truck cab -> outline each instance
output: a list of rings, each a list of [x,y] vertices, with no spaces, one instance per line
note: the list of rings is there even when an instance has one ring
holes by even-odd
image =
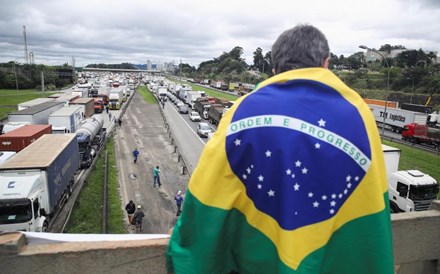
[[[4,186],[4,190],[0,195],[0,232],[5,231],[31,231],[44,232],[48,230],[48,223],[45,215],[46,211],[45,208],[49,209],[49,202],[47,199],[47,194],[43,193],[46,188],[42,185],[46,183],[45,176],[39,172],[30,170],[32,171],[24,171],[21,175],[5,172],[0,175],[0,185]]]
[[[388,179],[388,191],[390,203],[390,209],[392,213],[418,211],[428,210],[433,200],[435,200],[439,191],[439,186],[434,178],[417,170],[408,170],[404,171],[397,171],[391,174]]]

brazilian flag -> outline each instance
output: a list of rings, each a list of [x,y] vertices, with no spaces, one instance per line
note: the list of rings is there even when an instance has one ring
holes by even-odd
[[[256,90],[238,99],[234,105],[223,117],[216,133],[206,146],[188,186],[182,214],[174,229],[167,254],[168,269],[177,273],[227,273],[234,271],[241,273],[393,273],[392,235],[384,161],[379,135],[372,113],[359,95],[348,87],[330,71],[322,68],[311,68],[289,71],[275,76],[261,83]]]

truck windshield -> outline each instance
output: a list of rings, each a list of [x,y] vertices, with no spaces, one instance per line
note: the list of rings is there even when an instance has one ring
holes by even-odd
[[[29,199],[19,199],[17,200],[4,200],[0,202],[0,224],[4,224],[21,223],[29,221],[32,219],[32,212],[31,203]]]
[[[410,187],[409,198],[412,200],[428,200],[435,199],[437,195],[438,191],[438,187],[437,183],[432,185],[427,185],[417,186],[411,185]]]

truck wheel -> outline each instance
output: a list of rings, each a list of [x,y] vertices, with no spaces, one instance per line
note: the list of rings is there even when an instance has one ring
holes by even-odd
[[[41,232],[48,232],[49,231],[49,227],[47,222],[45,221],[43,224],[43,226]]]
[[[399,211],[397,207],[398,206],[393,203],[391,203],[390,206],[390,212],[393,213],[399,213]]]

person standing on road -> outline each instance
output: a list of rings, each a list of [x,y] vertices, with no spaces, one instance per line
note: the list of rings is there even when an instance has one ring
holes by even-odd
[[[141,205],[138,205],[137,208],[136,213],[135,211],[134,216],[136,227],[136,229],[139,228],[139,231],[142,231],[142,220],[145,215],[143,211],[141,209]]]
[[[176,204],[177,208],[177,212],[176,216],[179,216],[181,212],[181,207],[184,200],[181,194],[181,193],[180,189],[177,193],[177,195],[175,197]]]
[[[153,175],[154,182],[154,186],[155,188],[157,183],[158,187],[161,187],[160,176],[160,171],[159,166],[157,166],[154,168]]]
[[[120,128],[122,123],[122,118],[121,115],[118,119],[118,124]]]
[[[108,115],[109,112],[109,108],[107,104],[106,106],[106,112]]]
[[[138,158],[139,152],[136,147],[132,153],[134,161],[135,165],[136,163]]]
[[[108,113],[109,119],[110,123],[112,119],[112,115],[111,112]]]
[[[134,202],[131,199],[127,205],[126,205],[125,209],[127,213],[129,222],[129,226],[130,225],[132,224],[133,216],[135,212],[136,209],[135,206]]]

